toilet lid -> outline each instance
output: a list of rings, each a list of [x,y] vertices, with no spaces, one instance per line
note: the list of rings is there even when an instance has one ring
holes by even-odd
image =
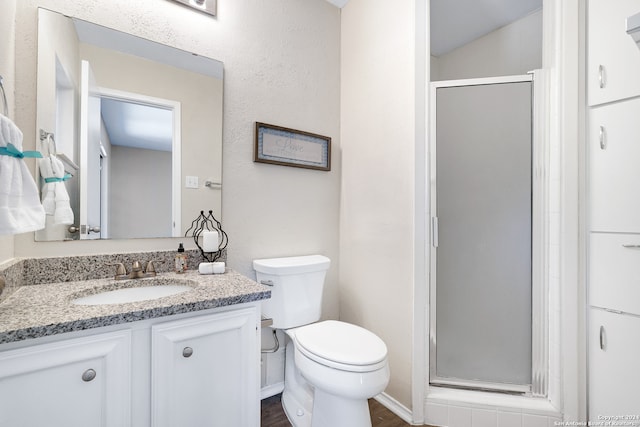
[[[384,342],[377,336],[368,330],[352,324],[330,320],[312,324],[296,329],[295,334],[295,340],[301,351],[311,358],[321,363],[325,361],[356,367],[368,367],[386,361],[387,348]]]

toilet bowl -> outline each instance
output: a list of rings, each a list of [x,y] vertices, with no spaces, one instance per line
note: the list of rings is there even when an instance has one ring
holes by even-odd
[[[285,382],[282,401],[286,414],[293,427],[372,427],[367,400],[383,391],[389,382],[389,371],[386,346],[382,340],[370,331],[356,325],[333,320],[319,322],[322,290],[325,273],[329,266],[329,259],[319,255],[257,260],[253,264],[259,281],[272,287],[272,298],[263,304],[263,316],[273,318],[273,327],[283,329],[287,336],[285,363]]]
[[[294,427],[370,427],[371,423],[367,399],[383,392],[389,380],[389,371],[386,346],[382,340],[368,330],[348,323],[331,320],[285,330],[288,337],[285,374],[285,386],[282,400],[286,415]]]
[[[313,389],[312,406],[307,398],[304,407],[298,401],[295,407],[288,407],[294,400],[284,398],[285,412],[295,427],[371,427],[368,404],[367,400],[383,391],[389,382],[389,371],[386,345],[376,336],[367,330],[351,324],[335,321],[325,321],[286,331],[291,340],[289,345],[293,347],[294,365],[299,374]],[[285,393],[298,394],[292,388],[301,385],[299,380],[287,388],[285,377]],[[312,421],[309,425],[305,418],[300,419],[298,414],[310,412]]]

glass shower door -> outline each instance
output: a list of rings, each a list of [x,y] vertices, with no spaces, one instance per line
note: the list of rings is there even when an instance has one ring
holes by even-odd
[[[435,102],[435,143],[432,147],[432,178],[433,245],[432,260],[430,382],[437,385],[525,393],[531,391],[532,373],[532,97],[532,76],[522,76],[511,81],[483,79],[461,82],[440,82],[434,86]]]

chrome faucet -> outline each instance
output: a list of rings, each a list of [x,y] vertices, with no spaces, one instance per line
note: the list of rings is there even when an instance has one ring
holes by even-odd
[[[127,273],[126,269],[123,263],[107,264],[112,266],[116,266],[115,280],[134,279],[151,277],[155,277],[157,273],[155,267],[154,262],[158,262],[151,260],[147,262],[146,271],[142,269],[141,265],[139,261],[133,261],[131,272]]]

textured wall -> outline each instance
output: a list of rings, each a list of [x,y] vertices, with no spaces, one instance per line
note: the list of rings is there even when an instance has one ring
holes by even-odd
[[[407,407],[411,409],[413,275],[415,230],[413,225],[415,172],[414,163],[416,107],[415,102],[416,81],[415,0],[369,2],[365,0],[351,0],[342,11],[342,118],[341,137],[343,153],[341,221],[340,318],[364,326],[379,335],[387,343],[392,378],[386,392]]]
[[[330,257],[334,263],[328,275],[324,317],[338,317],[337,286],[340,149],[339,127],[340,123],[340,10],[323,0],[218,1],[218,15],[215,19],[166,0],[83,0],[24,0],[17,3],[16,67],[18,99],[16,105],[18,123],[26,133],[26,147],[35,147],[36,42],[37,6],[43,7],[220,60],[225,66],[223,144],[223,224],[230,237],[228,252],[229,266],[252,277],[251,260],[255,258],[301,254],[321,253]],[[332,171],[326,172],[253,163],[253,128],[255,120],[331,136],[333,145]],[[180,239],[156,239],[89,242],[33,242],[33,235],[20,235],[15,242],[15,256],[42,256],[164,249],[174,249]],[[188,248],[194,244],[184,241]]]

